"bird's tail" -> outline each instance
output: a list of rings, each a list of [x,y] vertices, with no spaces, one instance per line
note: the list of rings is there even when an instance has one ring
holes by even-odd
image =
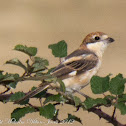
[[[49,87],[51,85],[47,84],[49,85],[41,86],[39,87],[32,91],[31,91],[28,93],[22,98],[14,102],[16,104],[18,104],[36,95]]]

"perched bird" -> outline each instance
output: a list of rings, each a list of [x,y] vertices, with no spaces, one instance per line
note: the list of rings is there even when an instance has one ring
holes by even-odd
[[[79,48],[67,56],[51,73],[52,76],[62,79],[66,87],[66,91],[71,93],[76,90],[78,91],[80,90],[88,84],[89,84],[91,77],[97,73],[101,65],[102,59],[102,58],[104,51],[110,43],[114,42],[114,39],[110,37],[108,37],[108,35],[102,32],[94,32],[89,34],[84,38],[84,39],[82,43]],[[21,99],[15,102],[15,103],[19,103],[39,93],[50,86],[51,85],[44,85],[46,86],[41,86],[36,89],[35,90],[30,92],[25,96]],[[53,86],[55,85],[53,84],[52,84]]]

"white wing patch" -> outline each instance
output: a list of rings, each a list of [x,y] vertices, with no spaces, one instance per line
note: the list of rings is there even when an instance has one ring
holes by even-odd
[[[82,54],[81,56],[84,58],[88,55],[90,54]]]
[[[68,74],[71,76],[75,76],[77,73],[77,71],[74,71]]]

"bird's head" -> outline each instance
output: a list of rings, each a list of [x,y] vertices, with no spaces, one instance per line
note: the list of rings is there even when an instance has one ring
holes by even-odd
[[[84,38],[84,39],[81,45],[80,44],[80,48],[84,48],[82,47],[86,48],[85,47],[91,51],[92,51],[97,54],[98,53],[104,54],[103,53],[104,51],[110,43],[114,42],[114,39],[110,37],[106,34],[102,32],[94,32],[89,34]]]

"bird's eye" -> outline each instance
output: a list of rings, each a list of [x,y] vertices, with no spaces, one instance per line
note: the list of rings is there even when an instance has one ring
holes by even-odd
[[[95,40],[100,40],[100,38],[101,37],[97,36],[96,35]]]

